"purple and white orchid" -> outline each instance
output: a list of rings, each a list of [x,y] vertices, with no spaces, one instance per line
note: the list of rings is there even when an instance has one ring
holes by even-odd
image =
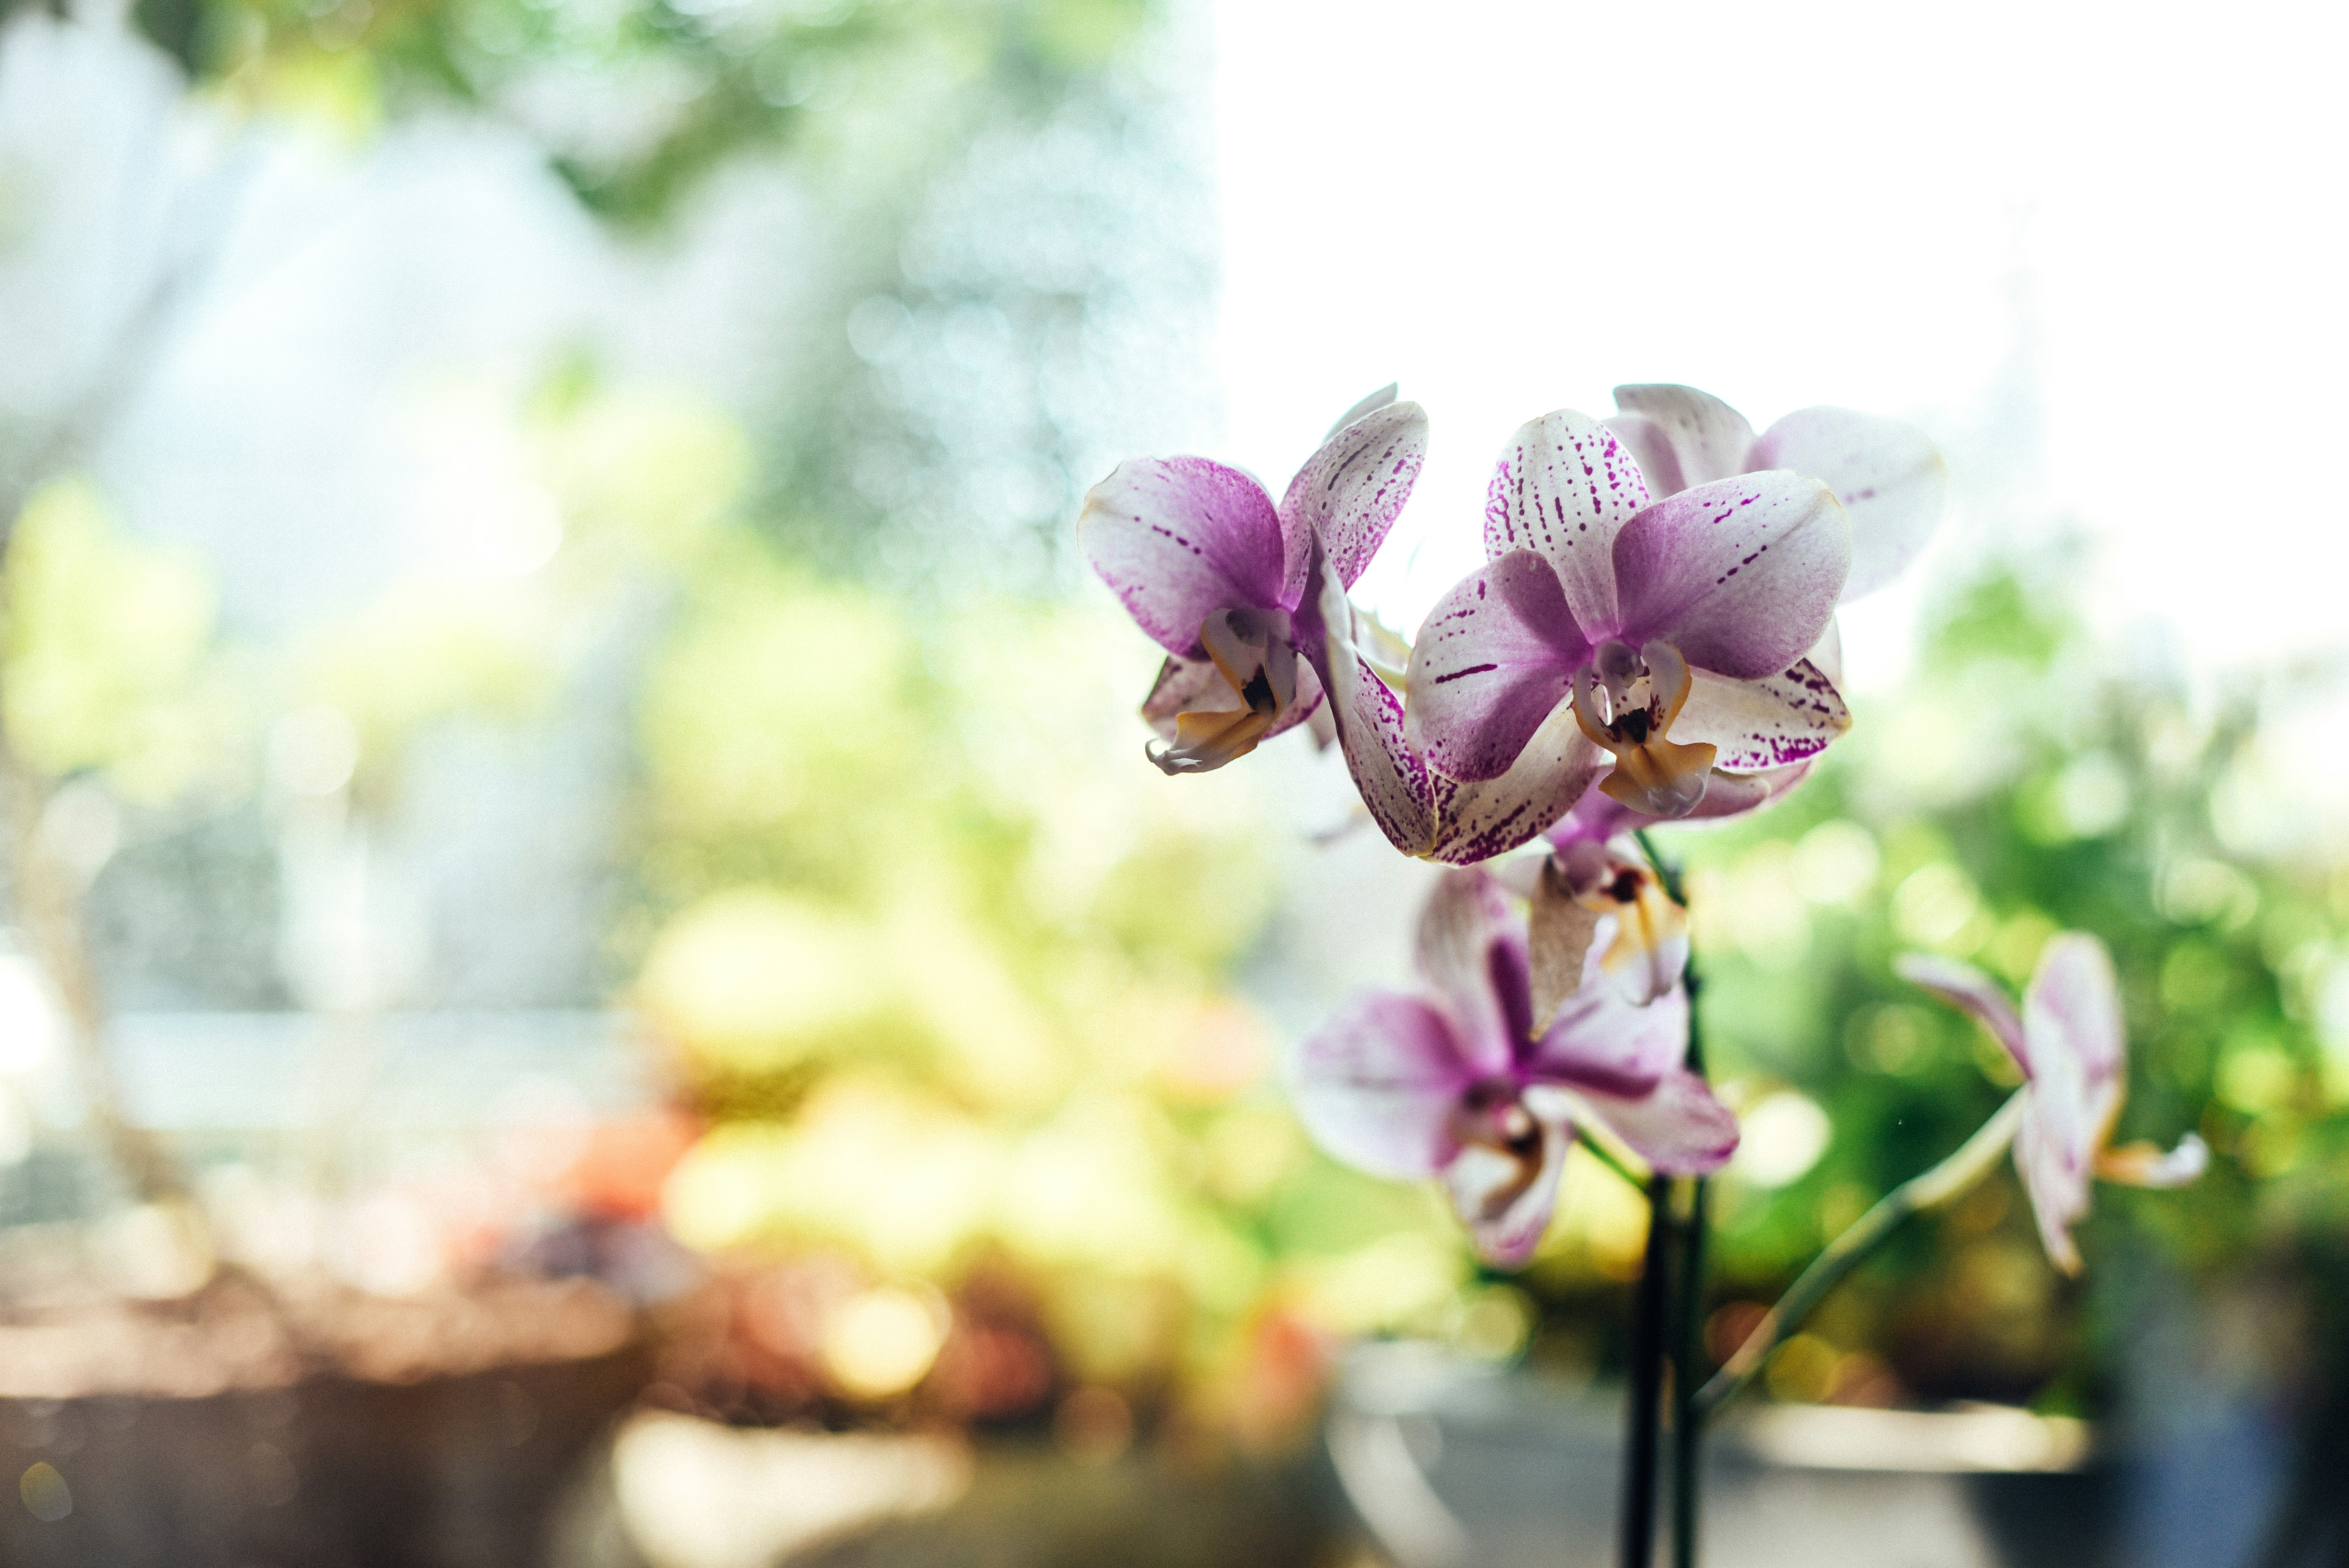
[[[1577,1128],[1614,1139],[1666,1174],[1704,1174],[1721,1167],[1736,1147],[1736,1119],[1683,1064],[1688,1040],[1688,997],[1678,986],[1645,1007],[1633,1005],[1590,955],[1585,982],[1547,1026],[1536,1027],[1525,919],[1497,880],[1481,870],[1445,872],[1420,917],[1414,954],[1424,993],[1371,992],[1359,996],[1302,1043],[1293,1062],[1292,1090],[1301,1118],[1323,1149],[1372,1173],[1403,1179],[1438,1176],[1483,1256],[1503,1267],[1524,1264],[1537,1244],[1555,1206],[1560,1172]]]
[[[1630,1001],[1645,1006],[1679,984],[1687,964],[1690,944],[1687,913],[1668,892],[1660,875],[1631,835],[1647,820],[1603,793],[1592,790],[1547,833],[1551,851],[1540,863],[1532,888],[1530,914],[1537,1018],[1547,1016],[1578,985],[1602,922],[1613,918],[1611,939],[1598,949],[1597,967],[1621,987]]]
[[[1778,469],[1714,480],[1654,500],[1640,467],[1610,428],[1569,409],[1526,424],[1500,457],[1490,488],[1485,529],[1488,562],[1445,594],[1423,624],[1407,672],[1404,740],[1439,775],[1468,782],[1499,778],[1519,765],[1537,737],[1571,721],[1584,745],[1557,751],[1553,768],[1588,769],[1602,752],[1614,763],[1599,788],[1622,804],[1651,817],[1684,818],[1700,805],[1716,769],[1754,774],[1800,764],[1848,727],[1849,717],[1829,677],[1806,656],[1825,636],[1851,565],[1851,529],[1826,484]],[[1529,827],[1517,843],[1555,821],[1556,814]]]
[[[2066,1273],[2077,1273],[2082,1264],[2069,1230],[2089,1211],[2091,1177],[2143,1187],[2178,1187],[2197,1180],[2207,1165],[2208,1147],[2190,1131],[2167,1154],[2147,1141],[2113,1149],[2109,1140],[2126,1095],[2126,1035],[2115,971],[2106,949],[2094,935],[2070,931],[2050,940],[2027,985],[2020,1015],[1993,979],[1970,965],[1933,955],[1906,954],[1896,964],[1898,973],[1973,1016],[2008,1052],[2026,1078],[2024,1107],[2014,1137],[2013,1154],[2049,1256]]]
[[[1213,770],[1249,752],[1261,742],[1309,718],[1322,700],[1320,620],[1326,579],[1333,579],[1340,602],[1371,561],[1408,497],[1425,455],[1427,420],[1416,404],[1395,401],[1392,386],[1350,408],[1291,481],[1278,508],[1254,477],[1199,457],[1129,459],[1088,492],[1079,521],[1079,541],[1089,560],[1139,624],[1169,655],[1142,710],[1166,744],[1147,754],[1167,774]]]
[[[1840,599],[1847,603],[1874,592],[1898,576],[1929,542],[1946,507],[1949,485],[1946,466],[1925,433],[1901,421],[1834,407],[1812,407],[1785,415],[1757,438],[1744,416],[1716,397],[1677,384],[1616,387],[1617,415],[1604,422],[1632,453],[1652,495],[1664,496],[1744,474],[1784,469],[1825,482],[1848,515],[1853,559]]]

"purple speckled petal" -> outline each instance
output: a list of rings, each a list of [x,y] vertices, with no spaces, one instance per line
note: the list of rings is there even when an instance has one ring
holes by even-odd
[[[2036,1078],[2033,1057],[2022,1020],[2003,990],[1991,976],[1969,965],[1932,954],[1909,952],[1895,958],[1893,971],[1902,978],[1935,993],[1944,1000],[1976,1017],[2012,1057],[2026,1078]]]
[[[1432,1175],[1454,1159],[1460,1148],[1453,1128],[1454,1109],[1475,1075],[1461,1056],[1452,1026],[1438,1009],[1422,999],[1384,991],[1359,995],[1301,1042],[1291,1062],[1290,1088],[1298,1114],[1317,1143],[1341,1161],[1376,1174],[1406,1179]]]
[[[1679,1067],[1686,1057],[1690,1013],[1685,989],[1677,985],[1645,1005],[1632,1002],[1603,965],[1612,930],[1601,932],[1587,953],[1581,988],[1562,1006],[1547,1031],[1521,1056],[1520,1071],[1529,1078],[1563,1084],[1577,1089],[1637,1097],[1650,1090],[1665,1073]]]
[[[1702,670],[1694,672],[1690,697],[1671,727],[1671,739],[1684,744],[1710,743],[1717,747],[1715,768],[1746,775],[1785,768],[1814,758],[1849,728],[1851,717],[1831,682],[1807,661],[1798,661],[1783,672],[1755,679],[1733,680]]]
[[[1282,521],[1262,487],[1246,474],[1202,458],[1182,457],[1167,459],[1131,459],[1089,491],[1078,524],[1079,542],[1092,564],[1149,635],[1173,655],[1204,658],[1199,626],[1211,613],[1230,608],[1295,609],[1296,598],[1282,602],[1288,569]]]
[[[1289,485],[1279,508],[1284,529],[1292,541],[1318,540],[1343,585],[1350,587],[1361,575],[1407,500],[1424,459],[1429,433],[1425,414],[1415,403],[1384,402],[1344,425],[1309,459]],[[1301,557],[1289,566],[1291,603],[1303,589],[1306,562]]]
[[[1617,595],[1611,544],[1621,527],[1651,500],[1649,488],[1614,434],[1598,422],[1574,410],[1557,410],[1522,426],[1501,453],[1489,485],[1484,535],[1488,560],[1522,549],[1537,551],[1551,563],[1577,622],[1586,627],[1611,624],[1617,614]]]
[[[1775,470],[1703,485],[1648,506],[1626,524],[1615,542],[1614,557],[1621,604],[1620,637],[1636,646],[1656,638],[1672,644],[1692,666],[1740,679],[1783,672],[1818,641],[1827,626],[1849,564],[1850,531],[1840,507],[1820,482]]]
[[[1177,717],[1184,712],[1237,712],[1245,705],[1211,660],[1195,660],[1168,656],[1140,711],[1143,717],[1164,740],[1175,741]],[[1291,705],[1264,734],[1267,740],[1311,717],[1324,699],[1321,686],[1309,665],[1300,665],[1296,673],[1296,694]]]
[[[1608,422],[1634,454],[1652,496],[1661,498],[1695,486],[1731,477],[1755,466],[1748,457],[1754,438],[1749,422],[1732,407],[1698,389],[1678,385],[1658,384],[1617,387],[1613,393],[1619,413]]]
[[[1531,1007],[1524,922],[1499,884],[1489,875],[1475,870],[1452,870],[1441,875],[1423,908],[1414,934],[1414,965],[1454,1023],[1460,1056],[1481,1077],[1497,1077],[1508,1071],[1517,1041],[1529,1034]]]
[[[1350,634],[1352,619],[1350,605],[1334,571],[1323,562],[1320,592],[1310,614],[1299,618],[1304,650],[1330,697],[1326,708],[1355,785],[1370,814],[1395,847],[1413,856],[1425,853],[1433,841],[1434,827],[1429,774],[1421,757],[1405,742],[1403,704],[1358,656]]]
[[[1702,1078],[1680,1067],[1670,1069],[1643,1094],[1622,1095],[1580,1087],[1576,1091],[1593,1114],[1660,1173],[1675,1176],[1708,1174],[1722,1168],[1735,1150],[1741,1135],[1735,1116],[1714,1097]]]
[[[1407,670],[1406,737],[1437,771],[1464,781],[1502,777],[1555,709],[1570,699],[1573,673],[1589,657],[1589,642],[1578,626],[1547,558],[1530,549],[1504,554],[1464,579],[1439,602],[1421,627]]]
[[[1821,407],[1799,410],[1778,420],[1754,444],[1747,468],[1786,469],[1823,481],[1834,491],[1848,513],[1853,538],[1853,562],[1842,596],[1846,603],[1873,592],[1893,580],[1928,544],[1946,509],[1950,483],[1947,469],[1932,442],[1920,430],[1904,422],[1836,407]]]
[[[1537,1117],[1538,1143],[1522,1151],[1507,1150],[1482,1143],[1466,1143],[1444,1172],[1445,1189],[1479,1255],[1493,1267],[1516,1268],[1528,1261],[1538,1246],[1554,1212],[1566,1157],[1574,1137],[1561,1119]]]
[[[1505,853],[1530,841],[1581,801],[1596,794],[1588,789],[1611,760],[1580,731],[1570,704],[1559,704],[1500,778],[1485,780],[1458,780],[1431,770],[1429,776],[1435,810],[1434,840],[1429,853],[1448,863],[1471,864]]]

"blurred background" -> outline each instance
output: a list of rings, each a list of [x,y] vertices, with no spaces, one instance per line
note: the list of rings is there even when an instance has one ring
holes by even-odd
[[[1755,419],[1827,401],[1916,419],[1942,445],[1959,500],[1921,568],[1843,617],[1857,728],[1789,803],[1723,832],[1682,832],[1713,1061],[1745,1139],[1717,1194],[1708,1339],[1722,1356],[1824,1242],[1986,1118],[2013,1080],[1975,1027],[1890,978],[1900,949],[1963,956],[2019,985],[2055,929],[2094,929],[2119,957],[2135,1051],[2122,1136],[2208,1138],[2213,1170],[2183,1193],[2100,1192],[2078,1282],[2047,1265],[2011,1171],[1901,1235],[1775,1357],[1757,1404],[1718,1441],[1709,1560],[2296,1565],[2349,1559],[2349,701],[2341,494],[2322,484],[2348,421],[2331,74],[2344,25],[2315,6],[2178,9],[1322,5],[1193,0],[146,0],[133,10],[18,4],[0,25],[0,718],[7,927],[0,952],[0,1442],[20,1486],[0,1551],[24,1563],[1332,1563],[1609,1562],[1623,1324],[1646,1222],[1633,1190],[1578,1154],[1556,1225],[1525,1275],[1480,1273],[1435,1195],[1350,1174],[1309,1149],[1280,1091],[1283,1052],[1354,985],[1402,984],[1422,868],[1360,828],[1342,766],[1299,734],[1212,777],[1162,779],[1133,712],[1157,661],[1071,549],[1078,497],[1125,455],[1209,451],[1281,483],[1339,410],[1392,378],[1432,412],[1432,458],[1363,599],[1405,630],[1472,560],[1488,459],[1519,420],[1636,380],[1702,385]]]

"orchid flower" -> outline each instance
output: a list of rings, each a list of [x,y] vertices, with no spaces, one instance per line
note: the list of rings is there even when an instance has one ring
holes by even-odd
[[[1926,954],[1907,954],[1895,964],[1898,973],[1973,1016],[2008,1052],[2026,1078],[2024,1107],[2014,1137],[2014,1157],[2049,1256],[2066,1273],[2077,1273],[2082,1264],[2069,1231],[2089,1211],[2091,1177],[2143,1187],[2176,1187],[2194,1181],[2208,1164],[2208,1146],[2190,1131],[2167,1154],[2147,1141],[2112,1149],[2109,1140],[2126,1094],[2126,1037],[2116,981],[2107,951],[2093,934],[2060,933],[2045,947],[2024,994],[2020,1016],[1994,980],[1970,965]]]
[[[1454,870],[1443,874],[1421,916],[1414,952],[1423,993],[1370,992],[1358,997],[1303,1042],[1293,1062],[1292,1088],[1299,1114],[1317,1140],[1338,1159],[1376,1174],[1405,1179],[1438,1176],[1482,1256],[1507,1267],[1529,1258],[1552,1214],[1566,1153],[1578,1130],[1621,1142],[1663,1173],[1702,1174],[1721,1167],[1739,1139],[1734,1117],[1683,1064],[1688,1037],[1688,997],[1677,987],[1645,1008],[1632,1005],[1591,956],[1584,983],[1547,1027],[1536,1028],[1528,965],[1526,924],[1498,881],[1482,870]]]
[[[1690,387],[1644,384],[1614,388],[1619,413],[1604,422],[1632,453],[1651,495],[1663,496],[1744,474],[1785,469],[1822,481],[1834,492],[1848,516],[1852,540],[1851,567],[1840,596],[1847,603],[1874,592],[1894,579],[1927,544],[1946,509],[1948,471],[1930,438],[1904,422],[1832,407],[1808,407],[1782,417],[1757,438],[1746,418],[1722,400]]]
[[[1523,426],[1500,458],[1489,490],[1485,531],[1488,562],[1446,593],[1424,622],[1407,670],[1402,740],[1439,776],[1465,782],[1497,779],[1578,729],[1583,767],[1608,754],[1613,764],[1599,788],[1622,804],[1651,817],[1683,818],[1698,808],[1716,769],[1759,774],[1814,757],[1850,723],[1831,679],[1806,655],[1825,636],[1851,562],[1851,532],[1841,505],[1824,482],[1777,470],[1714,480],[1653,500],[1640,467],[1612,430],[1581,414],[1563,409]],[[1517,843],[1553,823],[1579,793],[1516,840]]]
[[[1169,655],[1142,710],[1165,743],[1146,755],[1169,775],[1217,769],[1311,716],[1324,696],[1319,674],[1323,577],[1334,576],[1340,600],[1364,570],[1405,502],[1424,457],[1427,421],[1416,404],[1396,402],[1392,386],[1350,408],[1291,481],[1278,508],[1255,478],[1198,456],[1130,459],[1088,492],[1079,521],[1079,541],[1092,565],[1141,625]]]
[[[1635,1004],[1645,1006],[1670,992],[1682,979],[1690,948],[1687,912],[1668,893],[1657,871],[1630,835],[1647,820],[1600,791],[1588,792],[1547,835],[1551,851],[1541,861],[1533,882],[1529,919],[1536,1017],[1549,1017],[1578,988],[1601,923],[1612,916],[1612,939],[1599,948],[1594,963]]]

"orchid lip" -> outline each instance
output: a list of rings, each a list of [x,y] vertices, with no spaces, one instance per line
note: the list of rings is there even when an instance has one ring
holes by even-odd
[[[1718,748],[1709,744],[1684,745],[1669,739],[1669,729],[1688,700],[1694,680],[1686,661],[1670,643],[1651,640],[1636,651],[1619,639],[1603,641],[1574,676],[1572,697],[1577,721],[1588,738],[1614,755],[1617,766],[1598,785],[1604,793],[1637,811],[1661,818],[1684,818],[1701,802]]]
[[[1216,611],[1203,620],[1199,637],[1235,706],[1195,708],[1177,715],[1174,743],[1143,749],[1148,759],[1168,776],[1214,770],[1251,752],[1297,701],[1297,656],[1289,618],[1284,612],[1241,608]]]

